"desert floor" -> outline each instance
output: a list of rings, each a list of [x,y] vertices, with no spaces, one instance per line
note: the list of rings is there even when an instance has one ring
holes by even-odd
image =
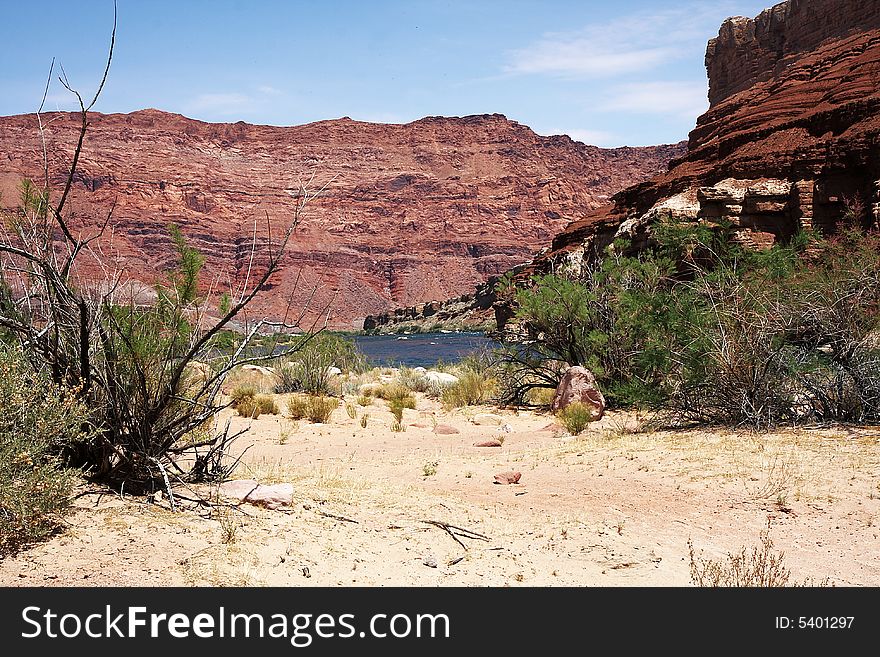
[[[660,431],[635,416],[611,412],[576,438],[565,433],[548,413],[471,407],[447,412],[435,401],[419,394],[417,410],[405,410],[406,431],[391,431],[392,416],[382,400],[356,412],[370,415],[365,429],[340,406],[328,424],[295,423],[281,416],[262,415],[236,443],[240,450],[251,444],[233,477],[268,483],[289,482],[295,487],[292,505],[273,510],[251,505],[207,507],[179,500],[186,508],[172,513],[166,497],[156,502],[84,486],[66,530],[47,542],[0,562],[0,586],[263,586],[556,586],[691,586],[689,540],[698,561],[717,560],[760,544],[760,533],[767,528],[775,550],[782,550],[792,583],[807,580],[837,586],[880,586],[880,432],[874,429],[838,427],[755,434],[722,430]],[[494,474],[510,470],[522,472],[519,484],[494,484]],[[445,523],[483,535],[456,538],[429,521]],[[500,414],[502,424],[474,424],[476,413]],[[461,433],[440,436],[432,430],[437,422],[456,427]],[[474,447],[475,442],[503,435],[502,447]],[[180,496],[213,495],[207,487],[191,491],[177,487]],[[252,422],[232,416],[233,428]]]

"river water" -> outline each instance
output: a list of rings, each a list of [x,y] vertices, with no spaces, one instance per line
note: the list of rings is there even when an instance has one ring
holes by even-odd
[[[360,349],[374,365],[398,366],[403,365],[410,367],[432,367],[441,359],[444,363],[456,363],[469,354],[485,348],[492,348],[499,345],[481,333],[452,332],[454,333],[428,333],[405,335],[360,335],[351,337]]]

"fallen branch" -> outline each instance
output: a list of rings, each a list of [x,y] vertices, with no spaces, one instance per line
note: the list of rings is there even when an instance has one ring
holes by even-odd
[[[475,540],[489,541],[490,539],[486,536],[476,532],[440,521],[430,520],[423,520],[422,522],[442,529],[448,534],[462,547],[466,550],[469,548],[458,538],[460,537]]]

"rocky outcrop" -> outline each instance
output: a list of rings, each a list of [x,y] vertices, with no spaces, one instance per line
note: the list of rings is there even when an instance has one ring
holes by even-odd
[[[763,11],[755,18],[733,17],[723,23],[716,38],[709,40],[706,55],[706,66],[709,78],[709,102],[714,105],[758,82],[765,82],[779,76],[783,70],[807,52],[817,49],[825,40],[836,40],[851,34],[880,27],[880,4],[873,0],[790,0]]]
[[[113,207],[112,232],[102,245],[108,267],[123,270],[146,291],[173,265],[174,253],[167,225],[177,223],[191,244],[207,255],[205,282],[232,289],[262,272],[268,261],[267,243],[281,236],[295,214],[301,184],[321,193],[306,206],[278,273],[252,306],[253,316],[290,317],[309,301],[311,310],[302,323],[324,318],[328,309],[332,328],[360,329],[364,318],[393,309],[466,295],[488,279],[526,261],[569,222],[581,219],[616,191],[665,169],[668,159],[684,153],[684,145],[643,148],[599,149],[561,136],[543,137],[504,116],[430,117],[404,125],[369,124],[345,118],[291,127],[204,123],[153,109],[126,114],[93,114],[70,203],[77,229],[93,233]],[[41,146],[35,115],[0,118],[0,203],[9,208],[18,198],[17,187],[23,177],[42,179]],[[72,153],[78,119],[74,114],[43,114],[51,180],[59,186]]]
[[[614,238],[627,237],[637,250],[649,240],[651,224],[666,218],[708,223],[723,221],[732,223],[740,240],[759,248],[787,238],[803,227],[830,233],[845,214],[868,226],[880,220],[880,3],[861,0],[789,0],[761,13],[756,19],[729,18],[708,46],[707,57],[712,103],[690,134],[687,155],[672,161],[669,171],[616,194],[611,203],[570,224],[553,241],[551,249],[522,271],[524,277],[554,264],[576,268],[595,258]]]

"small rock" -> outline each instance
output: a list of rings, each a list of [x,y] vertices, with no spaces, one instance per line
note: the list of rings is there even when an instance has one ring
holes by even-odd
[[[543,432],[550,432],[561,431],[562,427],[558,424],[554,423],[551,423],[537,430]]]
[[[426,428],[430,425],[428,425],[424,423],[412,423],[408,426],[419,428]]]
[[[605,400],[599,388],[595,377],[592,372],[580,366],[574,366],[565,371],[557,388],[550,410],[555,413],[576,401],[581,403],[592,409],[594,422],[601,419],[604,413],[605,405]]]
[[[438,566],[436,559],[433,556],[429,555],[424,557],[422,561],[423,565],[427,566],[431,568],[437,568]]]
[[[510,484],[514,484],[519,483],[521,477],[521,473],[517,471],[506,471],[508,472],[499,473],[494,476],[494,483],[505,485]]]
[[[501,447],[502,443],[497,440],[488,440],[480,442],[474,443],[474,447]]]
[[[499,415],[487,413],[481,413],[474,416],[471,421],[477,425],[501,425],[503,422],[503,418]]]
[[[434,427],[433,432],[439,435],[448,435],[461,433],[458,429],[449,425],[443,424],[439,424]]]
[[[428,382],[440,386],[447,386],[455,384],[459,381],[458,377],[451,374],[432,370],[428,370],[423,376]]]

